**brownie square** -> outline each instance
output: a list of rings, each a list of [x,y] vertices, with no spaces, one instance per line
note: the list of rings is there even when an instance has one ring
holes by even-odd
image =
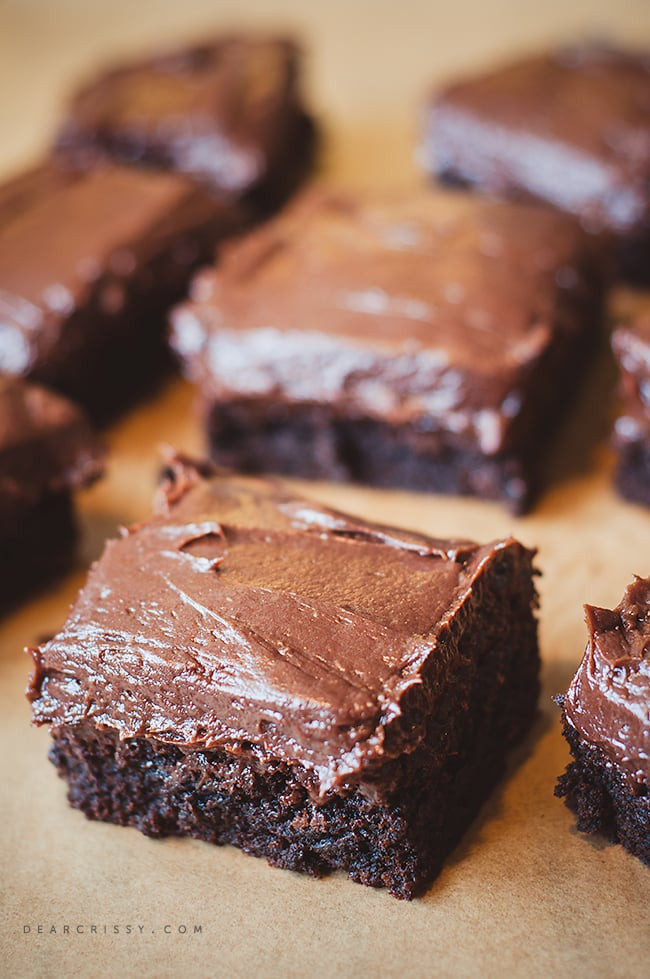
[[[578,829],[586,833],[602,832],[611,842],[619,842],[631,853],[650,866],[650,578],[638,578],[627,588],[621,603],[613,610],[585,606],[589,639],[583,659],[565,696],[557,698],[563,709],[564,733],[574,759],[558,782],[556,792],[576,814]]]
[[[363,201],[315,189],[273,222],[222,250],[218,267],[199,273],[187,302],[172,313],[171,342],[186,375],[200,387],[211,453],[219,463],[248,471],[268,470],[316,478],[341,479],[506,499],[515,512],[527,508],[539,482],[542,451],[583,373],[584,360],[597,340],[603,278],[593,243],[570,218],[545,208],[487,201],[468,194],[421,192],[385,200]]]
[[[186,174],[221,194],[240,196],[254,191],[258,203],[278,204],[305,174],[313,156],[315,129],[303,107],[299,86],[299,50],[291,40],[250,35],[218,37],[196,45],[154,55],[106,71],[75,94],[56,141],[55,151],[60,161],[76,167],[90,167],[106,157],[118,162],[165,168]]]
[[[611,233],[618,242],[619,263],[624,276],[646,282],[650,280],[650,60],[649,54],[585,44],[525,58],[448,85],[433,96],[425,117],[421,159],[426,169],[437,176],[508,197],[535,197],[579,216],[585,228]]]
[[[0,376],[0,583],[0,608],[5,608],[68,566],[72,557],[76,534],[72,503],[72,491],[91,482],[99,476],[102,470],[103,450],[81,411],[69,401],[42,388],[17,379]]]
[[[35,723],[49,725],[54,741],[51,758],[69,785],[69,801],[89,817],[136,827],[151,836],[186,835],[266,856],[271,864],[318,875],[340,868],[354,879],[408,899],[425,886],[477,812],[503,768],[506,751],[524,736],[534,715],[539,685],[532,554],[511,538],[483,545],[443,540],[365,522],[291,495],[276,482],[218,474],[176,458],[152,517],[107,544],[59,635],[33,652],[35,667],[30,690]]]
[[[165,314],[185,293],[189,278],[197,264],[211,258],[218,238],[240,226],[240,218],[235,209],[207,195],[187,179],[167,174],[148,174],[117,166],[83,175],[65,174],[46,164],[0,187],[0,372],[28,378],[58,390],[84,405],[97,418],[109,417],[147,389],[170,364],[164,340]]]
[[[618,456],[616,483],[621,494],[630,500],[650,505],[650,311],[633,322],[618,327],[612,335],[612,346],[620,374],[619,386],[621,409],[615,424],[613,440]]]

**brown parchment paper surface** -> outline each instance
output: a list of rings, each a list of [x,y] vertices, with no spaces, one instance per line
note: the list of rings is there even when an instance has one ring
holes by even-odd
[[[611,487],[613,458],[606,442],[612,370],[604,353],[553,454],[554,483],[532,515],[515,520],[499,506],[437,496],[303,483],[300,490],[365,517],[443,536],[466,535],[482,541],[512,533],[539,550],[543,684],[539,719],[508,773],[426,896],[409,904],[350,882],[341,874],[321,881],[274,869],[238,851],[185,840],[151,841],[134,830],[89,822],[65,802],[65,788],[47,759],[48,733],[31,727],[23,693],[30,667],[22,647],[55,631],[107,535],[147,514],[158,465],[156,446],[161,440],[198,453],[201,448],[189,386],[177,380],[106,433],[111,451],[106,479],[80,498],[83,534],[80,570],[0,621],[0,885],[2,892],[0,975],[13,976],[570,976],[643,976],[650,970],[650,870],[620,849],[576,834],[571,815],[553,795],[554,781],[569,759],[552,694],[565,689],[584,647],[583,602],[614,606],[634,573],[650,573],[650,513],[618,500]],[[426,91],[445,77],[554,41],[594,34],[650,46],[650,7],[647,0],[549,0],[544,4],[499,0],[455,0],[444,4],[422,0],[331,0],[327,3],[132,0],[0,0],[0,169],[7,174],[41,153],[59,118],[63,97],[73,84],[110,58],[237,25],[283,28],[299,35],[309,52],[305,67],[309,97],[325,128],[321,171],[342,185],[374,189],[421,182],[413,156],[419,111]],[[618,310],[636,299],[621,294],[613,299]]]

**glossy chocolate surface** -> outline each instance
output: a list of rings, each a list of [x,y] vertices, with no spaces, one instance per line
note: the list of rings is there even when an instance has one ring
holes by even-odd
[[[584,739],[599,746],[615,765],[620,767],[630,781],[650,785],[650,579],[637,578],[626,590],[623,600],[614,610],[585,606],[589,638],[584,657],[564,699],[566,717]]]
[[[199,384],[207,403],[241,398],[253,401],[334,405],[343,415],[387,420],[396,425],[411,423],[423,432],[441,431],[459,443],[477,447],[487,455],[503,451],[531,388],[531,379],[555,342],[598,326],[583,323],[594,270],[592,244],[571,219],[540,207],[496,203],[465,194],[422,192],[382,201],[361,201],[315,189],[275,221],[224,249],[217,268],[201,273],[194,282],[190,300],[172,315],[172,343],[189,377]]]
[[[424,736],[425,715],[417,711],[402,717],[406,701],[422,684],[425,670],[438,676],[432,692],[444,690],[447,673],[454,670],[454,645],[440,638],[458,617],[471,629],[464,606],[506,551],[525,574],[530,574],[530,554],[512,539],[481,546],[469,542],[436,540],[405,531],[365,523],[286,493],[278,483],[243,477],[202,477],[194,467],[177,459],[174,479],[159,496],[156,515],[108,544],[58,636],[33,653],[36,666],[31,693],[36,722],[63,725],[89,724],[118,732],[121,737],[149,737],[190,749],[214,748],[300,764],[310,771],[321,793],[417,746]]]
[[[71,103],[69,115],[57,139],[57,149],[61,157],[88,166],[105,155],[124,162],[169,167],[205,181],[217,190],[239,193],[261,182],[278,157],[285,155],[296,135],[301,113],[297,88],[298,48],[290,41],[276,38],[232,36],[144,59],[108,71],[80,90]]]
[[[619,234],[647,232],[650,224],[650,55],[587,45],[530,57],[448,86],[434,97],[426,121],[422,157],[424,165],[436,173],[455,177],[496,193],[528,193],[580,215],[587,226],[594,230],[607,229]]]

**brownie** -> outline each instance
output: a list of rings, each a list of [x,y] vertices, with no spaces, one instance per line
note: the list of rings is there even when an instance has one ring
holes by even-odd
[[[505,499],[516,512],[526,509],[537,487],[543,450],[566,403],[577,388],[598,333],[602,287],[601,266],[592,241],[571,218],[546,208],[487,201],[469,194],[418,192],[382,200],[360,200],[315,188],[272,222],[224,248],[217,268],[200,272],[191,289],[191,300],[172,313],[171,342],[187,376],[199,385],[211,453],[217,462],[246,471],[267,470],[317,478],[344,479]]]
[[[630,500],[650,505],[650,311],[635,321],[616,329],[612,337],[612,347],[619,367],[621,412],[615,423],[613,442],[619,458],[616,476],[616,484],[621,494]]]
[[[101,474],[103,451],[83,413],[67,399],[37,386],[18,379],[0,376],[0,583],[0,610],[5,608],[68,566],[72,557],[76,535],[71,495],[73,490],[88,484]]]
[[[107,157],[125,163],[165,168],[187,174],[220,193],[237,196],[253,193],[258,203],[277,204],[305,174],[313,156],[315,127],[304,109],[299,88],[299,51],[293,41],[271,37],[234,35],[214,38],[203,43],[147,57],[105,72],[76,93],[57,138],[55,151],[61,163],[86,168]]]
[[[426,169],[439,177],[510,197],[535,197],[579,216],[586,228],[609,233],[616,239],[622,273],[632,279],[650,282],[650,55],[587,44],[529,57],[448,85],[433,96],[425,117],[421,159]]]
[[[503,769],[506,750],[522,738],[534,715],[539,686],[532,553],[511,538],[481,546],[467,541],[444,541],[363,521],[290,494],[276,481],[217,473],[176,458],[152,516],[107,545],[59,634],[33,652],[35,667],[29,692],[36,724],[49,724],[53,740],[51,758],[69,785],[69,801],[89,817],[136,827],[151,836],[180,835],[235,845],[276,865],[317,875],[341,868],[356,880],[409,899],[430,880],[479,809]]]
[[[0,373],[23,376],[58,390],[84,405],[97,419],[111,416],[153,383],[170,363],[164,340],[166,310],[184,295],[191,273],[199,263],[213,257],[216,240],[240,226],[238,210],[207,195],[187,179],[169,174],[145,174],[134,169],[112,167],[81,175],[65,174],[47,163],[0,187]]]
[[[586,652],[566,695],[558,698],[563,710],[564,732],[574,759],[558,782],[556,792],[576,814],[578,829],[586,833],[602,833],[612,842],[619,842],[631,853],[650,866],[650,578],[638,578],[627,588],[621,603],[613,610],[585,606],[589,637]]]

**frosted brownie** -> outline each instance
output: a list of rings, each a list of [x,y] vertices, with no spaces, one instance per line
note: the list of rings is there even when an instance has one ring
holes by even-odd
[[[98,477],[102,469],[103,451],[82,412],[69,401],[42,388],[17,379],[0,377],[0,582],[0,607],[6,607],[67,566],[71,559],[76,538],[72,496],[73,491]]]
[[[219,193],[238,196],[254,191],[257,198],[277,204],[305,174],[314,152],[314,126],[303,107],[299,84],[299,50],[292,41],[273,37],[232,35],[209,39],[203,43],[157,54],[110,69],[76,92],[56,141],[56,157],[66,165],[89,167],[106,158],[119,162],[169,169],[186,174]]]
[[[650,578],[637,578],[626,590],[621,603],[613,610],[586,606],[588,641],[583,659],[566,695],[559,699],[563,709],[564,732],[574,759],[560,779],[556,791],[577,815],[578,829],[586,833],[602,832],[613,842],[619,842],[631,853],[650,865]]]
[[[425,119],[421,158],[424,166],[435,175],[504,196],[538,198],[579,216],[585,228],[611,233],[617,240],[622,271],[629,277],[648,282],[650,274],[650,54],[584,44],[524,58],[450,84],[433,95]]]
[[[245,471],[267,470],[318,478],[341,479],[506,499],[514,511],[526,509],[539,483],[542,454],[570,396],[577,390],[598,332],[602,286],[601,267],[592,242],[570,218],[545,208],[486,201],[468,194],[421,192],[385,200],[358,200],[315,189],[274,221],[223,249],[217,268],[200,272],[192,287],[190,301],[172,313],[171,342],[188,377],[200,387],[211,454],[219,462]]]
[[[183,297],[192,271],[213,255],[216,240],[240,225],[234,209],[210,197],[185,178],[167,174],[145,174],[133,169],[114,167],[79,176],[64,173],[47,164],[0,186],[0,373],[24,376],[61,391],[101,418],[120,410],[155,379],[168,362],[164,340],[165,315],[170,305]]]
[[[487,544],[439,540],[351,517],[289,494],[279,484],[254,478],[217,475],[177,458],[152,516],[107,545],[59,634],[33,653],[35,667],[30,692],[35,723],[50,725],[53,741],[51,758],[68,783],[70,802],[91,817],[136,827],[151,836],[186,835],[221,844],[229,842],[278,866],[319,875],[340,868],[355,880],[409,899],[427,884],[473,818],[502,771],[507,750],[524,736],[533,718],[539,687],[532,554],[511,538]]]
[[[620,379],[619,387],[621,403],[620,412],[615,424],[613,441],[619,457],[616,479],[618,488],[622,495],[631,500],[650,505],[650,312],[636,320],[617,328],[612,337],[612,347],[619,367]]]

